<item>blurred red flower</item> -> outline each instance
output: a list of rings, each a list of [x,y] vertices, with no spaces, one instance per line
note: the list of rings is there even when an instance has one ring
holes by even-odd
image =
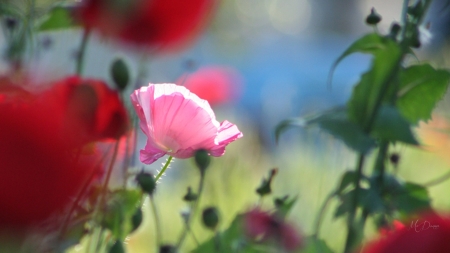
[[[56,212],[61,211],[71,200],[83,183],[96,167],[94,161],[86,161],[82,159],[74,159],[73,147],[63,140],[55,137],[55,126],[59,124],[51,111],[45,111],[35,99],[28,99],[13,102],[9,101],[0,103],[0,218],[0,230],[14,230],[18,232],[29,227],[36,225],[49,217]]]
[[[41,106],[47,111],[52,113],[54,117],[58,118],[59,126],[63,131],[70,131],[61,133],[67,142],[72,142],[76,145],[107,139],[117,139],[124,135],[128,127],[128,116],[117,92],[109,88],[102,80],[92,79],[82,79],[77,76],[71,76],[54,83],[51,88],[46,91],[40,96]]]
[[[405,228],[405,225],[398,220],[394,220],[391,225],[382,227],[379,229],[379,233],[382,235],[386,236],[396,231],[398,231]]]
[[[275,214],[271,214],[258,209],[254,209],[245,214],[244,228],[246,233],[250,238],[255,239],[261,238],[262,241],[269,241],[274,242],[280,245],[289,251],[293,251],[300,248],[302,244],[302,239],[301,237],[294,227],[289,224],[285,223],[282,219]]]
[[[241,88],[242,80],[237,71],[231,68],[216,66],[210,66],[208,67],[204,67],[191,74],[183,75],[177,82],[178,84],[183,85],[199,97],[208,101],[211,106],[227,103],[238,97]]]
[[[376,241],[371,242],[366,245],[362,251],[364,253],[396,253],[400,252],[417,253],[445,253],[450,252],[450,225],[450,217],[441,217],[435,214],[427,214],[421,216],[417,219],[411,220],[407,227],[393,231],[386,236],[382,237]]]
[[[137,46],[154,47],[158,49],[172,48],[183,44],[194,36],[206,22],[209,15],[216,4],[216,0],[191,0],[187,1],[171,0],[84,0],[78,13],[77,17],[86,28],[99,30],[104,35],[115,37],[122,41],[133,44]]]

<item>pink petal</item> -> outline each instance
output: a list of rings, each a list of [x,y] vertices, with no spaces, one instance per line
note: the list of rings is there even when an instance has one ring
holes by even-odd
[[[166,154],[166,152],[164,152],[157,148],[153,146],[151,142],[147,141],[145,148],[140,151],[140,160],[145,164],[150,164],[154,162]]]
[[[239,131],[239,130],[236,125],[233,124],[225,120],[225,121],[222,122],[218,131],[218,135],[215,139],[216,146],[210,149],[210,154],[217,157],[223,155],[225,152],[225,146],[239,138],[243,137],[243,133]]]

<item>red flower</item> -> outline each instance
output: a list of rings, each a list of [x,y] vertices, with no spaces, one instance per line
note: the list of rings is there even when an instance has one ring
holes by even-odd
[[[282,246],[287,250],[292,251],[298,249],[302,243],[302,239],[294,227],[286,223],[280,218],[274,214],[270,214],[266,212],[262,211],[258,209],[254,209],[249,212],[245,215],[245,222],[244,224],[246,233],[250,238],[255,239],[262,238],[261,241],[272,241]]]
[[[241,83],[242,83],[241,78],[237,72],[230,68],[213,66],[201,68],[192,74],[182,76],[177,83],[183,85],[199,97],[208,101],[211,106],[221,104],[232,101],[234,99],[239,95]]]
[[[74,159],[73,146],[69,145],[64,139],[55,138],[55,130],[59,124],[58,119],[52,112],[44,110],[45,106],[41,107],[46,101],[39,101],[34,97],[26,99],[11,100],[0,102],[0,230],[9,230],[19,231],[38,224],[64,208],[74,196],[95,168],[94,161],[87,161],[83,159]]]
[[[436,253],[445,253],[450,252],[450,241],[448,240],[450,237],[450,218],[437,216],[436,214],[427,214],[410,222],[407,227],[390,232],[386,237],[382,237],[378,240],[370,243],[364,247],[362,253],[396,253],[400,252],[417,253],[427,253],[431,252]]]
[[[116,91],[110,89],[103,81],[94,79],[82,79],[76,76],[63,79],[57,82],[48,90],[41,95],[42,107],[58,119],[60,129],[67,132],[60,133],[68,142],[72,142],[77,145],[110,138],[117,139],[121,137],[126,132],[128,125],[128,119],[126,111]],[[71,133],[70,131],[76,131]]]
[[[405,229],[405,225],[399,221],[398,220],[394,220],[392,223],[392,225],[390,226],[381,227],[379,230],[380,234],[386,236],[396,231],[398,231],[402,229]]]
[[[187,1],[173,0],[131,0],[127,1],[109,0],[84,0],[77,16],[87,29],[93,28],[108,36],[116,37],[120,40],[140,46],[146,46],[163,48],[177,46],[188,40],[204,25],[207,18],[215,5],[216,0],[191,0]]]

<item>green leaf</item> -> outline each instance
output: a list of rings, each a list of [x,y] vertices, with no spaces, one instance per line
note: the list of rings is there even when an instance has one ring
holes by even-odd
[[[110,230],[113,236],[118,240],[124,240],[127,235],[132,232],[135,224],[133,224],[133,217],[136,212],[136,208],[138,208],[140,204],[141,196],[141,192],[138,190],[118,190],[113,192],[107,204],[106,209],[102,218],[102,226]]]
[[[277,213],[281,216],[279,217],[286,217],[293,207],[297,200],[297,197],[288,198],[290,197],[287,195],[281,198],[276,198],[274,201],[274,203],[277,209]]]
[[[412,183],[405,183],[400,191],[394,192],[392,198],[392,204],[400,213],[409,214],[415,213],[424,210],[431,208],[430,204],[431,200],[425,187]]]
[[[422,64],[409,67],[400,72],[400,90],[398,95],[397,106],[404,117],[409,120],[413,124],[417,124],[421,119],[426,121],[431,118],[431,114],[436,104],[444,95],[450,82],[450,72],[446,70],[436,70],[428,64]]]
[[[333,253],[333,252],[328,246],[324,240],[318,239],[312,236],[310,236],[305,238],[305,244],[306,246],[299,252],[302,253]]]
[[[383,45],[385,46],[373,52],[374,57],[372,63],[371,69],[362,76],[360,81],[354,88],[352,95],[348,103],[349,117],[365,129],[372,118],[376,108],[383,101],[387,99],[381,96],[387,93],[391,81],[394,80],[395,74],[402,56],[401,50],[397,44],[389,39],[385,39]]]
[[[309,126],[316,125],[336,138],[342,141],[350,148],[361,153],[366,153],[376,146],[375,140],[363,132],[360,126],[350,120],[345,108],[337,108],[314,117],[305,118],[289,119],[282,122],[276,127],[276,136],[290,127],[295,126],[300,126],[304,127]]]
[[[38,27],[38,31],[48,31],[66,29],[70,28],[74,28],[77,26],[74,20],[73,19],[69,9],[61,6],[57,6],[52,9],[49,14],[46,20],[43,21]]]
[[[334,71],[339,63],[345,58],[351,54],[356,53],[367,53],[372,54],[383,48],[384,48],[384,43],[387,38],[381,36],[375,33],[371,33],[373,34],[368,34],[362,37],[353,43],[350,47],[346,49],[343,54],[339,56],[337,60],[332,65],[329,75],[329,79],[328,83],[331,84],[332,76]]]
[[[305,127],[306,125],[306,123],[304,119],[300,118],[294,118],[290,119],[284,120],[277,125],[275,130],[275,134],[276,142],[278,142],[280,135],[288,129],[292,127]]]
[[[347,188],[347,187],[355,182],[355,177],[356,179],[357,173],[354,171],[346,171],[341,180],[339,187],[336,192],[338,194],[343,193],[341,192]]]
[[[393,142],[398,141],[403,142],[408,144],[417,145],[419,144],[412,132],[410,127],[410,123],[405,119],[395,107],[386,105],[380,106],[380,108],[374,123],[374,127],[372,131],[373,136],[382,140],[391,141]]]

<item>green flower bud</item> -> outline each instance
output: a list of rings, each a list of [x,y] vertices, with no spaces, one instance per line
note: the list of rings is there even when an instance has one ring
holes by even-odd
[[[219,214],[217,208],[213,207],[210,207],[203,210],[202,216],[203,224],[208,228],[214,230],[217,226],[219,222]]]
[[[136,180],[142,191],[150,195],[152,195],[156,187],[156,182],[152,174],[143,172],[141,172],[136,176]]]
[[[274,168],[276,169],[272,169],[269,174],[269,178],[267,179],[264,178],[262,181],[261,185],[256,189],[257,194],[261,196],[261,197],[269,194],[272,192],[271,185],[271,183],[273,178],[277,173],[278,169]]]
[[[401,30],[401,26],[397,23],[394,22],[391,26],[389,35],[387,37],[392,39],[396,41],[397,39],[397,37]]]
[[[170,245],[164,245],[159,248],[159,253],[176,253],[176,248],[174,246]]]
[[[136,211],[131,218],[132,228],[131,232],[135,231],[140,225],[141,224],[143,219],[143,215],[142,211],[140,207],[139,206],[136,210]]]
[[[370,25],[374,25],[378,24],[381,20],[382,17],[376,12],[374,8],[373,9],[372,7],[371,12],[366,18],[366,23]]]
[[[203,149],[199,149],[201,150],[197,150],[195,154],[195,161],[197,166],[200,170],[204,172],[206,170],[210,163],[211,159],[207,151]]]
[[[115,85],[118,89],[118,90],[123,91],[127,86],[129,82],[130,77],[127,65],[126,64],[123,59],[117,59],[112,63],[111,68],[111,76],[113,80]]]
[[[189,187],[188,186],[187,191],[186,195],[183,197],[183,201],[184,200],[188,202],[195,201],[198,197],[198,195],[194,193],[193,194],[191,187]]]
[[[123,244],[120,240],[117,240],[110,249],[109,252],[110,253],[125,253],[125,250]]]

